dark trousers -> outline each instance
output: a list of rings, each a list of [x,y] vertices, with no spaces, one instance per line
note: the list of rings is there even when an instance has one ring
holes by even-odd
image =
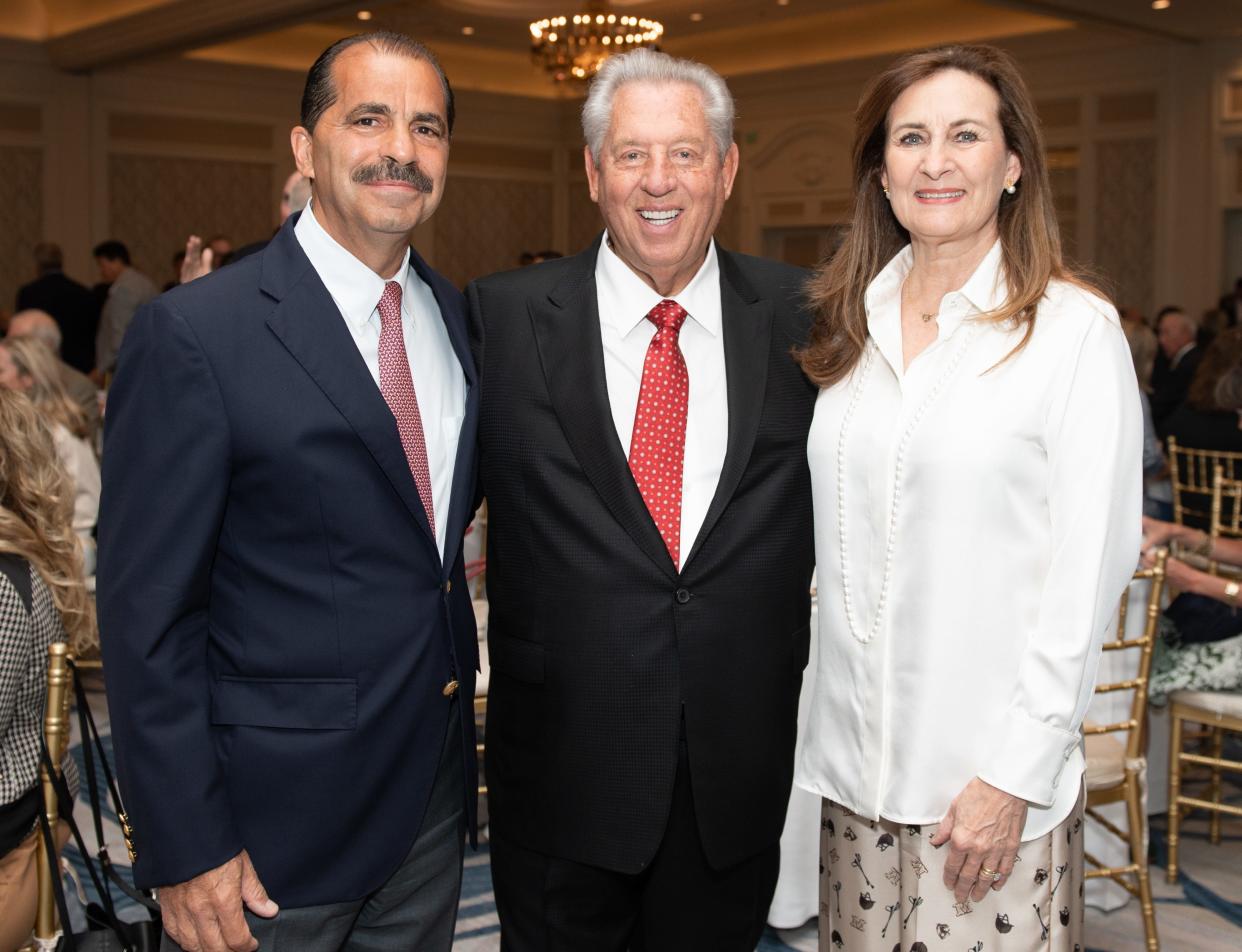
[[[680,745],[678,766],[669,819],[664,838],[650,867],[635,875],[619,873],[534,852],[505,840],[503,830],[493,825],[491,835],[491,863],[497,909],[501,925],[501,952],[724,952],[753,952],[761,935],[779,872],[779,843],[726,870],[712,870],[704,854],[698,832],[684,741]]]
[[[455,697],[432,793],[417,837],[401,866],[376,891],[360,900],[282,910],[268,920],[245,911],[246,921],[262,952],[447,952],[452,944],[461,885],[466,821],[460,712],[461,702]],[[182,952],[165,932],[160,952]]]

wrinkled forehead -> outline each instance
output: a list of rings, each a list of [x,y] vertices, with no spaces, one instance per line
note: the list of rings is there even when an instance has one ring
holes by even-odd
[[[359,43],[341,52],[331,66],[334,101],[328,111],[347,112],[361,103],[378,103],[388,105],[395,113],[412,112],[434,112],[443,117],[448,109],[439,76],[431,64],[422,59],[401,53],[377,50],[368,43]]]
[[[642,80],[631,82],[619,87],[614,97],[607,138],[613,145],[650,142],[693,141],[710,146],[714,141],[711,135],[702,91],[694,84],[682,82],[660,82]]]

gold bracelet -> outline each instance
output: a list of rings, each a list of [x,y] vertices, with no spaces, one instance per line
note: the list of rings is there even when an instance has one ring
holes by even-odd
[[[1225,600],[1235,606],[1238,605],[1239,598],[1239,594],[1242,588],[1237,581],[1230,580],[1225,583],[1224,594]]]

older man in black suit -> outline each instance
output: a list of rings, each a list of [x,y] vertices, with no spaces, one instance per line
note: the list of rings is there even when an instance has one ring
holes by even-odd
[[[812,565],[811,500],[805,445],[816,393],[788,356],[808,327],[799,269],[727,252],[711,239],[737,171],[732,99],[721,77],[700,65],[645,51],[614,57],[600,71],[583,110],[586,173],[608,230],[582,254],[477,281],[467,291],[481,344],[481,476],[489,505],[488,564],[490,679],[487,758],[494,881],[504,950],[754,950],[775,884],[780,833],[790,788],[799,686],[808,651],[809,584]]]

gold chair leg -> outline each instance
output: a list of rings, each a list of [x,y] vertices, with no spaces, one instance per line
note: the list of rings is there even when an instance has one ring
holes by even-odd
[[[1131,862],[1137,866],[1136,876],[1148,952],[1159,952],[1159,939],[1156,924],[1149,874],[1149,863],[1144,840],[1145,820],[1141,807],[1141,792],[1137,774],[1128,771],[1126,804],[1128,817]]]
[[[1221,803],[1222,791],[1222,771],[1218,763],[1211,768],[1210,800],[1215,804]],[[1221,841],[1221,815],[1219,811],[1212,810],[1209,825],[1209,840],[1212,845],[1218,845]],[[1211,745],[1213,758],[1218,761],[1223,757],[1223,729],[1218,726],[1212,729]]]
[[[1177,883],[1177,856],[1181,815],[1180,803],[1181,765],[1183,722],[1181,715],[1175,704],[1170,716],[1171,722],[1169,777],[1168,828],[1167,842],[1168,858],[1166,873],[1167,883]]]

